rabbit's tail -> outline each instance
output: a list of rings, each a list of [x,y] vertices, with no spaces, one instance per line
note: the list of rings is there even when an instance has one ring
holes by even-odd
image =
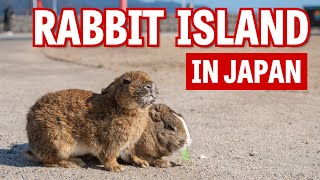
[[[30,150],[28,150],[24,152],[23,153],[23,154],[28,160],[38,163],[42,162],[33,154],[34,153]]]

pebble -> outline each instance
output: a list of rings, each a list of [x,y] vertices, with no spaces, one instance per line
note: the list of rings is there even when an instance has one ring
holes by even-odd
[[[200,155],[200,159],[207,159],[207,157],[203,155]]]

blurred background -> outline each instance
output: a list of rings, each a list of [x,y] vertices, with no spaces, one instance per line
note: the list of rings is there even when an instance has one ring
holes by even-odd
[[[320,26],[320,2],[317,0],[307,0],[303,1],[299,0],[293,0],[289,1],[281,0],[264,0],[260,1],[242,0],[241,1],[235,0],[199,0],[195,1],[191,0],[111,0],[39,0],[0,0],[0,32],[5,31],[5,19],[6,9],[10,8],[10,13],[14,14],[15,18],[12,22],[11,28],[13,32],[31,32],[31,19],[32,7],[38,7],[38,6],[52,9],[59,14],[61,9],[61,8],[68,7],[76,8],[78,13],[80,8],[85,7],[92,7],[101,9],[108,7],[114,8],[123,6],[123,8],[128,7],[164,7],[167,9],[168,19],[162,24],[162,31],[171,32],[175,32],[177,29],[176,21],[173,15],[175,12],[175,8],[182,7],[192,7],[196,8],[203,7],[208,7],[212,8],[219,7],[223,7],[228,8],[230,15],[229,19],[230,29],[233,30],[236,19],[236,15],[240,7],[251,7],[255,8],[264,7],[294,7],[305,8],[309,12],[312,26]]]
[[[262,0],[258,1],[246,0],[185,0],[127,0],[128,7],[166,7],[168,13],[174,13],[176,7],[186,7],[189,3],[194,4],[195,7],[206,6],[211,8],[220,7],[226,7],[229,11],[233,13],[237,13],[239,7],[251,7],[255,8],[264,7],[298,7],[302,8],[304,6],[319,6],[319,0],[292,0],[288,1],[282,0]],[[119,0],[59,0],[42,0],[42,6],[47,8],[51,8],[59,11],[62,7],[73,7],[77,9],[84,7],[93,7],[102,9],[105,7],[119,7]],[[38,0],[0,0],[0,15],[4,15],[2,11],[6,8],[5,7],[10,5],[15,9],[16,14],[20,15],[31,14],[31,8],[37,6]]]

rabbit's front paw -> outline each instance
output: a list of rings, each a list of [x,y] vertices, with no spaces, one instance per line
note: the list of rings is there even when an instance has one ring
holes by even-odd
[[[123,172],[125,170],[123,166],[122,165],[118,165],[116,166],[115,166],[107,168],[108,171],[115,172]]]
[[[149,163],[145,160],[138,158],[140,157],[134,156],[132,159],[133,162],[132,162],[134,166],[141,167],[142,168],[149,167]]]
[[[158,160],[154,160],[153,164],[155,167],[166,168],[171,167],[172,166],[171,162],[170,162],[166,160],[160,159],[156,159]]]
[[[114,160],[105,163],[104,166],[107,171],[116,172],[122,172],[126,169],[121,165],[119,165],[117,161],[115,160],[117,159],[112,159]]]

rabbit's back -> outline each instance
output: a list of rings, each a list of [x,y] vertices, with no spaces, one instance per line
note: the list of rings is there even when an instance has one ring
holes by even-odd
[[[95,94],[89,91],[82,90],[73,89],[69,90],[58,91],[53,93],[48,93],[42,97],[31,107],[29,112],[27,116],[27,132],[30,144],[30,146],[37,144],[43,140],[47,141],[51,141],[54,139],[57,141],[61,140],[65,141],[68,139],[79,139],[81,135],[83,135],[82,131],[86,131],[91,127],[87,127],[86,119],[86,115],[91,105],[87,101]]]
[[[73,89],[68,90],[64,90],[52,93],[48,93],[42,97],[31,107],[27,117],[28,123],[34,121],[46,123],[53,123],[59,125],[62,123],[67,123],[76,119],[81,121],[81,117],[83,117],[90,107],[90,103],[87,103],[89,99],[93,97],[94,93],[89,91]]]

